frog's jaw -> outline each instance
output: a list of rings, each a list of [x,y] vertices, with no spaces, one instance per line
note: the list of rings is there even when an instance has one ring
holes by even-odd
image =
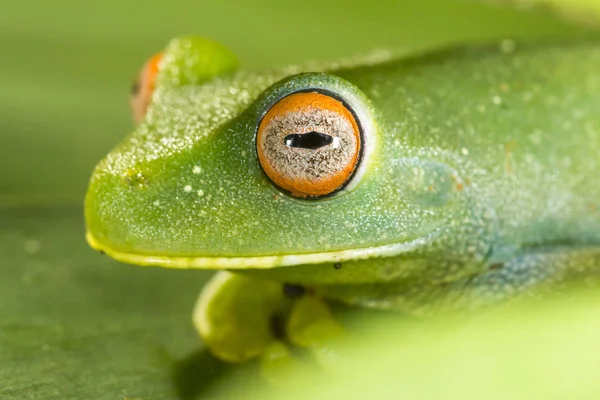
[[[97,240],[89,230],[86,234],[86,238],[91,247],[121,262],[145,266],[157,266],[170,268],[195,269],[269,269],[279,267],[310,264],[333,263],[379,257],[391,257],[412,252],[432,242],[442,233],[439,229],[425,236],[406,242],[369,247],[316,253],[242,257],[204,257],[182,256],[163,256],[157,255],[128,253],[112,249]]]

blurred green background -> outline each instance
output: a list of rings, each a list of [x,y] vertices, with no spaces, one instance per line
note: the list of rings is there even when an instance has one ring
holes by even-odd
[[[131,130],[128,102],[129,87],[135,74],[147,58],[162,48],[171,37],[184,34],[204,35],[220,41],[233,49],[246,66],[255,68],[297,62],[308,59],[331,59],[385,46],[415,47],[440,43],[531,34],[557,34],[575,30],[544,15],[519,13],[502,7],[489,7],[469,0],[375,1],[309,0],[294,2],[263,0],[248,2],[226,1],[118,1],[86,2],[71,0],[38,1],[34,0],[3,0],[0,18],[0,168],[0,203],[80,204],[93,165],[119,140]]]
[[[261,1],[147,1],[3,0],[0,15],[0,399],[195,399],[214,383],[245,372],[247,368],[233,368],[215,360],[205,352],[191,325],[190,314],[195,299],[209,273],[198,271],[173,271],[122,265],[93,252],[85,244],[81,205],[87,182],[95,163],[132,129],[127,97],[132,79],[146,59],[177,35],[198,33],[225,43],[237,53],[245,66],[257,68],[315,59],[331,59],[381,47],[415,48],[450,42],[481,41],[493,38],[580,34],[579,29],[541,13],[527,13],[465,0],[371,1],[366,2],[307,0],[301,2]]]

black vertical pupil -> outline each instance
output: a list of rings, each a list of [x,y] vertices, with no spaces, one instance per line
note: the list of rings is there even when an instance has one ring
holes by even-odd
[[[284,144],[289,147],[296,148],[302,148],[306,149],[315,150],[324,147],[333,143],[333,137],[329,135],[320,132],[312,131],[307,133],[296,133],[287,135],[284,139]]]

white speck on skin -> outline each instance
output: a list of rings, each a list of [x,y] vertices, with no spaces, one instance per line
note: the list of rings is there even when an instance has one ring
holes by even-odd
[[[192,170],[193,173],[196,174],[200,174],[201,172],[201,167],[199,166],[194,166]]]
[[[204,191],[201,189],[200,188],[197,192],[197,194],[200,198],[201,197],[204,195]]]
[[[157,200],[153,202],[153,204],[156,208],[157,207],[160,205],[160,201],[158,200]]]
[[[467,156],[469,153],[468,149],[464,147],[461,149],[461,153],[465,156]]]
[[[190,185],[186,185],[183,189],[186,193],[190,193],[192,191],[192,187]]]
[[[492,100],[495,105],[500,105],[502,102],[502,100],[500,96],[494,96]]]

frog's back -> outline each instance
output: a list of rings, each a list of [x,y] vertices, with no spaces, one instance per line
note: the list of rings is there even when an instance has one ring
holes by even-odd
[[[387,119],[383,118],[383,150],[390,159],[415,155],[450,163],[462,176],[463,182],[479,192],[477,196],[494,210],[498,218],[499,242],[520,247],[549,244],[600,244],[600,181],[596,178],[600,167],[600,77],[600,43],[592,41],[582,43],[520,45],[506,40],[496,46],[478,47],[447,51],[429,56],[394,62],[375,68],[341,72],[364,90]]]
[[[493,214],[495,234],[480,271],[471,275],[468,266],[448,263],[447,271],[463,270],[465,275],[449,274],[446,282],[404,280],[382,285],[361,285],[350,288],[330,286],[321,289],[326,296],[364,306],[414,311],[429,310],[432,304],[471,308],[509,298],[518,293],[573,279],[595,282],[600,273],[600,182],[597,177],[600,166],[600,87],[600,42],[519,45],[508,41],[493,47],[478,47],[455,50],[393,62],[376,68],[341,72],[366,92],[382,115],[382,152],[387,160],[410,157],[439,161],[456,169],[458,190],[468,191],[475,200],[469,204]],[[422,272],[426,274],[441,262],[435,260]]]

